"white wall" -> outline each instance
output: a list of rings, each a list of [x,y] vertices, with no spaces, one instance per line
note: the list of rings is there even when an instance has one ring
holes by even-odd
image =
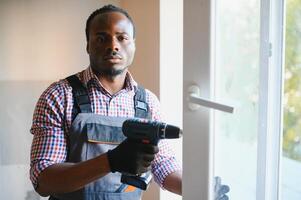
[[[73,0],[67,0],[61,1],[57,0],[49,1],[30,0],[26,1],[12,0],[0,1],[0,92],[1,96],[0,101],[0,193],[0,199],[20,200],[24,199],[29,200],[36,200],[41,198],[34,192],[29,179],[29,162],[30,148],[32,137],[29,131],[31,124],[32,115],[35,104],[39,96],[46,87],[54,80],[65,77],[70,74],[81,70],[88,66],[88,58],[85,48],[86,44],[85,33],[85,22],[91,12],[105,3],[112,2],[118,5],[121,1],[105,1],[91,0],[87,1]]]
[[[90,1],[71,0],[59,1],[61,0],[45,1],[40,1],[36,0],[24,1],[13,0],[11,1],[0,1],[0,24],[1,28],[0,49],[0,65],[1,67],[0,80],[55,80],[66,76],[71,73],[76,72],[84,68],[88,65],[88,58],[85,48],[86,44],[85,39],[85,22],[91,12],[105,4],[111,2],[118,5],[120,1],[115,0],[107,1],[90,0]]]
[[[161,0],[160,3],[160,99],[163,113],[167,122],[178,126],[182,128],[182,115],[183,111],[182,107],[183,97],[183,26],[183,0]],[[175,140],[171,140],[170,143],[180,163],[182,163],[182,139]],[[166,200],[177,200],[182,199],[182,197],[166,191],[161,190],[160,194],[160,198]]]

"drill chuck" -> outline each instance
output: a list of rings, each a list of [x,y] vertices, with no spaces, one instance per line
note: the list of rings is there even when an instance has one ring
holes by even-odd
[[[133,118],[135,119],[129,119],[124,122],[122,128],[122,130],[125,136],[132,139],[143,140],[147,139],[151,141],[157,141],[160,139],[168,139],[179,138],[182,136],[182,132],[180,128],[172,125],[167,124],[162,122],[154,121],[143,119]]]
[[[165,134],[164,138],[169,139],[178,138],[182,137],[182,130],[178,127],[172,125],[166,124],[164,132],[165,132]]]

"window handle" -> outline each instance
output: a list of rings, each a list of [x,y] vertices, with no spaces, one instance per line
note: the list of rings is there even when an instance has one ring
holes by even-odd
[[[198,110],[200,106],[201,106],[214,109],[217,110],[229,113],[233,113],[234,109],[234,107],[220,103],[212,101],[208,99],[200,97],[200,88],[196,85],[191,85],[188,89],[189,98],[188,96],[189,105],[188,105],[191,110]]]

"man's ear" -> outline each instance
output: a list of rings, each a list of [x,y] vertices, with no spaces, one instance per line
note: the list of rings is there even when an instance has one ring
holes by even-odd
[[[136,42],[135,41],[136,39],[134,37],[133,41],[135,49],[136,49]]]
[[[87,40],[86,50],[89,55],[89,42]]]

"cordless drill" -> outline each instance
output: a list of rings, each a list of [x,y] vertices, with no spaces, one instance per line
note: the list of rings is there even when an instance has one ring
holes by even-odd
[[[143,119],[133,118],[135,119],[129,119],[123,122],[122,129],[123,133],[128,139],[136,141],[142,143],[157,145],[160,139],[168,139],[179,138],[183,135],[181,129],[175,126],[160,122]],[[122,174],[121,181],[123,183],[134,186],[143,190],[146,190],[150,182],[152,177],[149,171],[139,176],[138,175]]]

